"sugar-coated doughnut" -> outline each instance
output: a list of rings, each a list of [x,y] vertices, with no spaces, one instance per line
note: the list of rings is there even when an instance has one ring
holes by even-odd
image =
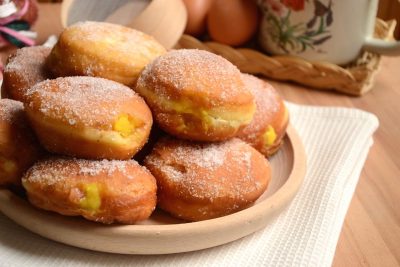
[[[58,41],[52,50],[50,55],[47,60],[46,65],[48,69],[55,77],[66,76],[92,76],[101,77],[116,81],[132,87],[135,83],[139,74],[148,63],[158,56],[166,52],[165,48],[152,37],[136,30],[124,26],[101,22],[79,22],[65,29],[61,34]]]
[[[36,139],[33,132],[30,128],[25,116],[24,107],[21,102],[8,99],[0,99],[0,186],[16,185],[17,186],[21,185],[21,178],[24,172],[36,161],[40,158],[42,151],[37,140]]]
[[[147,141],[152,123],[152,117],[151,112],[143,99],[128,87],[116,82],[96,77],[80,77],[76,76],[43,81],[28,90],[25,106],[28,117],[41,143],[48,151],[60,154],[91,159],[130,159]]]
[[[248,143],[266,156],[270,156],[276,152],[282,144],[282,140],[286,132],[289,120],[289,113],[279,93],[268,83],[254,76],[246,74],[242,74],[243,80],[253,95],[256,103],[256,111],[253,119],[251,123],[240,130],[237,137]]]
[[[137,82],[136,91],[145,98],[153,112],[155,119],[163,130],[179,138],[200,141],[219,141],[228,139],[234,136],[239,129],[250,122],[255,110],[255,106],[252,95],[244,85],[239,70],[227,60],[210,52],[192,49],[172,50],[164,55],[157,58],[144,69]]]
[[[35,206],[42,209],[56,212],[63,215],[74,216],[80,215],[89,220],[108,224],[115,222],[126,224],[131,224],[148,218],[154,210],[156,203],[156,181],[149,171],[132,160],[127,161],[107,160],[96,161],[92,160],[57,158],[51,158],[37,163],[25,174],[22,180],[23,185],[26,190],[29,201]]]
[[[18,50],[8,58],[3,75],[3,82],[1,88],[1,94],[2,98],[8,98],[24,102],[24,95],[29,88],[37,83],[49,78],[49,75],[44,66],[46,58],[49,54],[51,50],[50,48],[42,46],[37,46],[33,47],[25,47]]]
[[[145,166],[150,170],[157,180],[158,192],[158,206],[176,217],[190,221],[204,220],[227,215],[245,208],[257,200],[267,188],[271,174],[270,166],[267,159],[252,147],[239,139],[234,138],[220,143],[195,143],[174,139],[168,137],[160,140],[156,145],[152,152],[145,160]]]

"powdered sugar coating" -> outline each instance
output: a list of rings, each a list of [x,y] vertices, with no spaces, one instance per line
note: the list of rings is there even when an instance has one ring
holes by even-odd
[[[28,199],[33,205],[41,209],[56,212],[63,215],[74,216],[82,216],[89,220],[109,224],[115,222],[127,224],[132,224],[137,221],[147,219],[154,210],[156,203],[156,181],[149,171],[139,165],[133,160],[124,161],[108,160],[93,161],[73,158],[58,158],[54,157],[38,162],[26,172],[22,180],[22,184],[26,190]]]
[[[245,88],[240,76],[240,71],[232,64],[221,56],[203,50],[191,49],[182,49],[178,50],[173,50],[157,58],[151,63],[146,66],[138,80],[137,88],[145,88],[153,90],[157,95],[161,95],[165,98],[184,97],[191,98],[192,100],[203,101],[212,106],[217,106],[223,104],[247,104],[252,102],[252,97],[246,88]]]
[[[226,147],[231,142],[216,143],[212,143],[207,145],[203,144],[199,144],[193,145],[189,142],[177,141],[179,144],[175,149],[173,154],[171,155],[174,161],[182,163],[189,166],[196,166],[202,168],[214,170],[225,163],[227,150]]]
[[[48,78],[48,76],[44,68],[45,59],[49,54],[51,50],[50,48],[41,46],[37,46],[33,47],[25,47],[17,50],[14,55],[9,58],[4,70],[5,75],[12,74],[16,75],[19,80],[25,85],[22,89],[26,89],[35,84]]]
[[[244,140],[248,141],[253,140],[257,140],[267,129],[268,125],[272,125],[277,116],[279,116],[283,109],[283,101],[278,93],[271,85],[264,81],[254,76],[246,74],[242,74],[243,81],[254,97],[256,105],[256,111],[253,118],[252,122],[240,130],[237,136],[241,138],[244,137]]]
[[[0,120],[3,121],[10,123],[14,123],[20,120],[24,114],[24,107],[22,103],[21,102],[9,99],[0,99]]]
[[[19,186],[21,185],[21,175],[41,157],[42,151],[33,133],[30,128],[26,118],[23,104],[21,102],[9,99],[0,99],[0,186],[4,186],[13,184]]]
[[[101,77],[116,81],[134,88],[134,86],[141,71],[148,63],[156,57],[166,52],[165,48],[152,37],[131,28],[119,25],[101,22],[95,22],[87,21],[85,22],[79,22],[65,29],[61,34],[57,43],[53,48],[46,62],[48,68],[56,77],[75,76],[90,76]]]
[[[155,176],[160,183],[162,187],[177,188],[177,195],[188,195],[192,198],[207,200],[211,202],[224,198],[244,200],[247,195],[258,191],[262,191],[262,187],[265,186],[269,178],[269,173],[263,173],[261,176],[257,169],[265,170],[269,168],[268,162],[263,156],[239,139],[233,139],[219,143],[195,143],[169,138],[163,138],[156,146],[152,153],[145,159],[145,164]]]
[[[71,158],[53,158],[47,160],[41,161],[35,164],[25,175],[23,179],[24,180],[30,183],[41,184],[47,186],[63,182],[63,181],[72,177],[93,177],[101,175],[111,178],[117,172],[129,179],[133,179],[141,173],[128,171],[128,167],[138,167],[148,174],[148,170],[141,166],[134,160],[125,161],[115,160],[90,160]]]
[[[71,25],[67,31],[79,33],[81,34],[73,34],[69,35],[69,42],[85,42],[85,45],[95,45],[99,43],[103,44],[107,44],[102,47],[106,50],[102,51],[107,54],[107,50],[117,50],[121,57],[125,55],[131,55],[135,52],[140,52],[141,56],[151,60],[154,56],[153,51],[155,45],[159,45],[159,50],[165,50],[155,40],[154,38],[144,33],[131,28],[125,27],[120,25],[102,22],[84,21]]]
[[[54,80],[47,80],[34,86],[27,91],[28,107],[39,112],[45,116],[62,120],[71,125],[75,125],[79,122],[84,123],[89,126],[97,127],[111,127],[110,121],[114,120],[119,113],[119,110],[124,103],[129,103],[129,101],[136,101],[140,97],[134,93],[131,89],[121,84],[101,78],[89,77],[74,77],[58,78]]]

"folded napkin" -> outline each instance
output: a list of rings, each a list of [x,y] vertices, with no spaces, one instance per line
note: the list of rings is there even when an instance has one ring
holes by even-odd
[[[20,227],[0,213],[0,266],[171,266],[252,266],[331,266],[341,227],[369,149],[372,143],[372,135],[378,126],[378,120],[374,115],[355,109],[300,106],[288,103],[291,115],[291,122],[299,134],[305,146],[308,162],[306,177],[301,188],[289,207],[264,229],[237,241],[217,247],[195,252],[167,255],[149,256],[119,255],[95,252],[71,247],[47,240]]]

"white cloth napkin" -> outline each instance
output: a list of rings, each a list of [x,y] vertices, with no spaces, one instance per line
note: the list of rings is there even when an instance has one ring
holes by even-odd
[[[252,266],[331,266],[337,242],[346,213],[369,149],[372,143],[372,135],[378,126],[378,120],[374,115],[355,109],[311,107],[288,104],[291,115],[291,122],[297,130],[303,141],[308,159],[308,168],[304,183],[289,208],[278,216],[274,222],[263,230],[234,242],[218,247],[195,252],[169,255],[150,256],[118,255],[95,252],[71,247],[47,240],[20,227],[0,213],[0,266],[171,266]]]

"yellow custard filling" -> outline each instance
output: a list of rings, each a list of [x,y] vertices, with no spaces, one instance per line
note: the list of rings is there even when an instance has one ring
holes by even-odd
[[[263,138],[265,146],[268,146],[266,147],[273,145],[275,143],[277,136],[275,129],[270,125],[268,125],[267,130],[263,135]]]
[[[80,208],[93,212],[97,212],[101,206],[101,202],[100,191],[96,183],[92,183],[90,184],[84,185],[84,192],[85,196],[80,200],[79,204]]]
[[[125,114],[121,114],[117,119],[114,124],[113,126],[113,130],[118,132],[120,133],[122,137],[128,137],[133,134],[134,134],[136,127],[134,120],[129,115]]]
[[[147,90],[143,90],[146,92],[140,92],[151,102],[156,102],[160,104],[164,109],[178,113],[191,115],[201,120],[204,128],[207,129],[216,125],[227,124],[233,128],[237,128],[242,125],[249,124],[253,118],[255,110],[255,104],[249,107],[233,108],[231,111],[227,108],[215,108],[205,109],[194,105],[191,100],[184,99],[178,100],[180,101],[168,99],[159,95],[155,95],[154,93]],[[185,128],[184,124],[181,128]]]
[[[70,136],[92,141],[104,144],[122,146],[129,146],[137,143],[141,141],[143,137],[144,133],[142,128],[135,126],[139,126],[137,122],[135,122],[126,115],[124,114],[119,116],[116,120],[113,126],[113,130],[101,130],[90,127],[86,127],[82,129],[72,127],[68,125],[62,124],[58,122],[52,122],[48,119],[41,119],[38,115],[29,114],[34,117],[36,121],[47,128],[50,128],[57,132]]]

